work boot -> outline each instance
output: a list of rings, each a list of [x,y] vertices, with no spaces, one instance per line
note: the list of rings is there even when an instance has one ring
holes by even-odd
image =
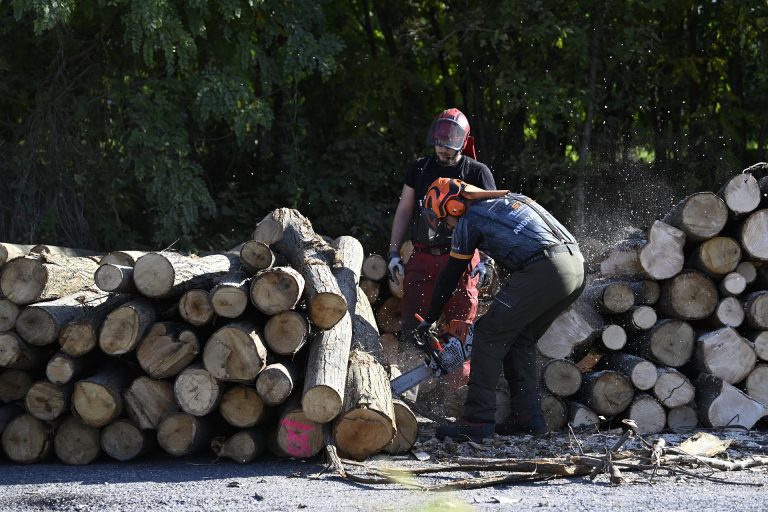
[[[481,442],[483,439],[492,437],[494,433],[494,422],[478,422],[462,417],[452,424],[439,426],[436,430],[436,437],[442,439],[446,437],[450,437],[458,441],[466,440],[467,439],[476,442]]]
[[[537,435],[544,434],[548,432],[543,416],[537,415],[524,420],[520,418],[511,418],[502,423],[495,426],[495,432],[500,435],[531,434]]]

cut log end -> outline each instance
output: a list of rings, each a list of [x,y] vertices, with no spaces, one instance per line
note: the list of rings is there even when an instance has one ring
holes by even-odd
[[[134,267],[134,283],[138,291],[143,295],[153,298],[160,298],[173,288],[175,279],[175,271],[172,264],[162,254],[154,253],[149,253],[139,258]]]
[[[321,329],[329,329],[338,323],[347,312],[347,304],[345,298],[341,295],[328,292],[323,292],[316,295],[310,303],[310,318],[313,324],[317,326]]]
[[[349,411],[339,419],[334,428],[334,435],[337,446],[342,454],[359,461],[365,460],[368,456],[381,450],[389,444],[395,435],[392,419],[376,411],[363,408],[358,408]]]
[[[328,386],[322,385],[312,387],[305,392],[302,399],[302,409],[307,418],[318,423],[326,423],[331,421],[339,414],[342,409],[343,403],[343,398],[338,391]]]

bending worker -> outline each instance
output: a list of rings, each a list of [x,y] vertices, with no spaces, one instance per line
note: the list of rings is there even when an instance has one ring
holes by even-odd
[[[449,261],[438,279],[429,309],[418,329],[420,335],[430,329],[439,316],[476,249],[480,249],[494,259],[509,274],[488,311],[475,325],[471,355],[472,363],[463,415],[456,423],[437,428],[438,437],[466,437],[478,441],[495,433],[544,433],[546,429],[541,410],[535,360],[537,340],[558,316],[579,297],[584,287],[584,261],[573,235],[545,209],[526,196],[505,191],[485,191],[457,179],[438,178],[428,189],[425,199],[425,209],[430,213],[430,222],[436,231],[444,226],[453,231]],[[496,384],[502,369],[510,387],[512,414],[507,422],[495,428]]]

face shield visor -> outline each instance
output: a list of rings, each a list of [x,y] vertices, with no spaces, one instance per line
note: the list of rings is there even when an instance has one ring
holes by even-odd
[[[429,208],[422,208],[421,213],[423,223],[426,228],[426,235],[428,243],[435,244],[450,239],[453,229],[444,219],[439,219],[434,211]]]
[[[431,146],[439,146],[449,148],[458,151],[462,150],[468,134],[468,130],[455,121],[443,118],[434,121],[431,126],[426,139],[426,145]]]

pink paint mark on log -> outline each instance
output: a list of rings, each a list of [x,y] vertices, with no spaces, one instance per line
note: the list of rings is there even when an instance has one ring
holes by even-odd
[[[284,448],[289,455],[297,457],[308,457],[313,455],[312,449],[309,442],[309,436],[315,430],[316,425],[302,423],[286,418],[280,421],[281,426],[285,429],[287,438],[287,444]]]

